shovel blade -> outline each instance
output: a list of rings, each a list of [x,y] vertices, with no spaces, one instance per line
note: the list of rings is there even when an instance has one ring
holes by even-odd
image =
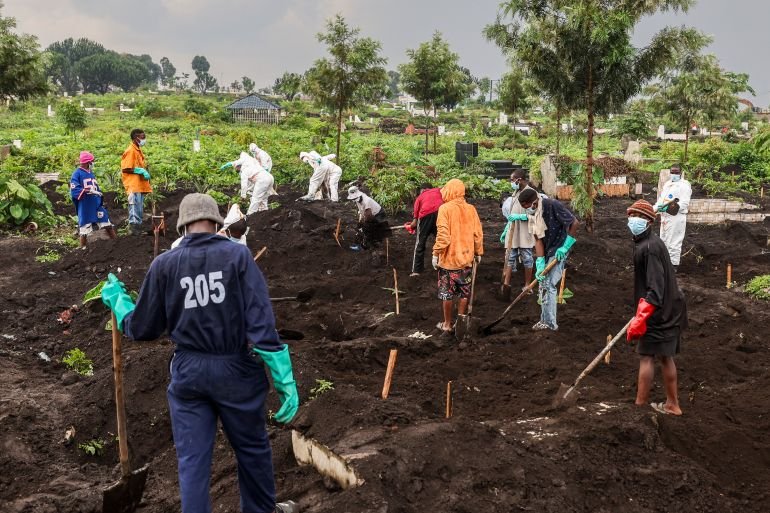
[[[296,300],[302,303],[308,302],[314,296],[315,292],[314,288],[310,287],[302,290],[297,294]]]
[[[102,513],[134,513],[141,502],[148,472],[148,465],[132,472],[127,476],[123,476],[119,481],[104,490],[103,495],[103,504]]]
[[[576,403],[579,393],[574,386],[565,385],[564,383],[561,383],[560,387],[556,394],[552,403],[552,407],[556,408],[571,405]]]
[[[478,324],[474,318],[470,315],[458,315],[455,327],[455,336],[458,341],[469,340],[471,339],[474,333],[478,331]]]

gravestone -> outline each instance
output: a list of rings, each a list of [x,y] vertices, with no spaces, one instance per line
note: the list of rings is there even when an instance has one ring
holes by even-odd
[[[626,151],[624,155],[624,160],[635,166],[637,166],[641,163],[642,159],[641,150],[641,146],[639,141],[629,141]]]

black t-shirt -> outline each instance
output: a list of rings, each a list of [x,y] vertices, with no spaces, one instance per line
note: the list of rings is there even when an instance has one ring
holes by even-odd
[[[575,220],[575,216],[558,200],[540,198],[540,201],[543,203],[542,210],[543,219],[547,228],[543,241],[545,248],[545,252],[546,260],[554,256],[557,249],[562,246],[567,237],[569,228]]]

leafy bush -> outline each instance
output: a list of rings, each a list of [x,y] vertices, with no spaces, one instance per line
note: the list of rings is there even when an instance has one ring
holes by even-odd
[[[78,447],[85,454],[89,456],[100,456],[103,454],[105,442],[101,439],[93,439],[86,442],[79,444]]]
[[[103,288],[106,283],[106,279],[98,283],[95,287],[86,292],[82,300],[82,302],[84,305],[89,302],[99,299],[101,299],[101,293]]]
[[[93,376],[93,362],[87,357],[86,353],[78,348],[74,348],[66,352],[61,361],[71,370],[82,376]]]
[[[770,300],[770,275],[761,275],[755,277],[747,283],[745,289],[748,294],[755,298],[763,300]]]
[[[53,224],[56,219],[50,201],[38,186],[30,183],[25,185],[20,183],[15,179],[3,175],[0,179],[0,225],[9,225],[18,226],[30,221],[35,221],[44,226]]]
[[[374,198],[388,213],[393,214],[405,208],[406,202],[414,198],[416,191],[421,184],[429,181],[428,177],[422,172],[413,168],[404,170],[400,169],[391,168],[382,170],[375,176],[368,180],[368,185]]]
[[[203,101],[190,97],[185,100],[184,104],[184,108],[185,112],[197,114],[202,116],[208,114],[211,108],[209,104]]]
[[[59,105],[56,111],[56,116],[65,124],[65,133],[73,133],[79,130],[86,128],[87,124],[87,114],[84,108],[77,105],[73,102],[66,102]]]

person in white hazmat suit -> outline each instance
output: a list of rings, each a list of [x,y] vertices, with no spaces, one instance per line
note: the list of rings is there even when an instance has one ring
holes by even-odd
[[[321,157],[321,166],[326,166],[327,169],[326,174],[325,184],[329,194],[330,201],[335,202],[339,201],[338,187],[342,172],[341,167],[332,161],[337,156],[334,154],[330,154],[325,156]]]
[[[661,219],[660,237],[668,249],[672,264],[677,271],[680,263],[682,243],[685,235],[687,218],[692,192],[691,184],[683,178],[681,169],[679,165],[673,165],[670,170],[671,177],[664,185],[657,201],[654,206],[655,210],[660,213]]]
[[[310,165],[313,170],[309,184],[308,193],[304,196],[298,198],[298,200],[309,201],[314,201],[321,198],[320,195],[321,191],[320,189],[322,184],[325,184],[328,172],[329,171],[327,166],[321,166],[323,157],[314,150],[310,152],[301,152],[299,156],[300,160]]]
[[[249,152],[260,164],[268,173],[272,173],[271,172],[273,165],[272,159],[270,155],[264,150],[258,147],[254,142],[249,145]]]
[[[243,245],[247,245],[246,236],[250,229],[246,224],[246,217],[242,212],[238,204],[233,204],[224,220],[222,228],[216,233],[232,241]],[[184,235],[176,239],[172,244],[170,249],[174,249],[184,240]]]
[[[233,166],[239,172],[241,179],[241,197],[245,199],[250,195],[251,197],[250,204],[246,214],[249,215],[255,212],[268,210],[268,199],[271,194],[274,194],[274,177],[261,166],[257,160],[246,152],[241,152],[239,159],[225,164],[219,169],[223,170]]]

